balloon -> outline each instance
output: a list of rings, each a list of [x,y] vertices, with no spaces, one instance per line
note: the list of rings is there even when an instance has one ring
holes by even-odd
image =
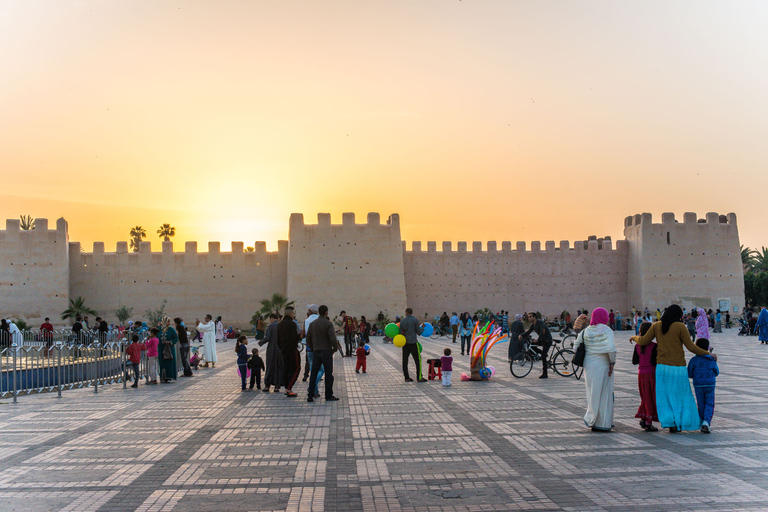
[[[421,355],[423,348],[421,343],[417,341],[418,351],[419,355],[420,353]]]
[[[471,380],[469,375],[465,374],[467,373],[462,373],[460,377],[461,381],[467,381]]]
[[[394,338],[395,336],[399,334],[399,326],[393,323],[389,323],[385,328],[385,335],[390,338]]]
[[[488,369],[490,370],[491,374],[490,376],[493,377],[495,374],[495,367],[489,366]]]
[[[364,348],[366,351],[367,353],[370,349],[370,348],[368,344],[367,343],[364,347]]]
[[[434,330],[433,326],[429,323],[425,322],[421,336],[425,337],[429,337],[433,334]]]
[[[393,344],[397,347],[403,347],[406,343],[406,337],[401,334],[397,334],[393,339]]]
[[[479,374],[482,379],[489,379],[491,376],[491,371],[486,367],[479,369]]]

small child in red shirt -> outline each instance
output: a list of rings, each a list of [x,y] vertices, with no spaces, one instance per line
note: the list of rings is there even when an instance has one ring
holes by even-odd
[[[364,347],[365,344],[363,340],[358,342],[358,347],[356,350],[357,361],[356,364],[356,368],[355,370],[357,374],[359,371],[362,367],[362,373],[366,373],[366,360],[367,352]]]
[[[129,359],[126,363],[126,382],[128,379],[128,366],[132,366],[135,376],[134,384],[130,387],[135,388],[138,388],[139,374],[139,369],[141,361],[141,355],[144,350],[146,350],[146,346],[142,343],[139,343],[139,339],[138,335],[133,335],[132,342],[126,349],[126,353]]]
[[[158,337],[159,331],[156,327],[150,330],[150,338],[146,341],[147,351],[147,363],[148,365],[147,372],[149,380],[148,384],[158,385],[158,355],[159,339]]]

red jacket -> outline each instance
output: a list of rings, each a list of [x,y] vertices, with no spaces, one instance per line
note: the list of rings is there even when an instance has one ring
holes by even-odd
[[[142,343],[134,342],[129,345],[126,349],[126,352],[132,364],[139,364],[141,361],[141,353],[146,350],[146,346]]]

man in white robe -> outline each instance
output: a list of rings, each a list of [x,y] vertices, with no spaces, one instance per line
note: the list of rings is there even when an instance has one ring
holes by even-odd
[[[210,362],[212,367],[215,367],[215,362],[217,362],[215,331],[215,325],[210,314],[205,316],[205,323],[197,322],[196,325],[196,329],[203,334],[204,358],[204,362],[203,367],[208,367]]]

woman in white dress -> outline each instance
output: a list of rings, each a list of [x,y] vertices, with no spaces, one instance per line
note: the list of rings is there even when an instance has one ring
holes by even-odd
[[[209,367],[209,362],[213,368],[217,362],[217,358],[215,332],[215,325],[210,314],[205,316],[205,323],[196,322],[196,329],[203,334],[204,358],[204,363],[201,367]]]
[[[584,419],[585,424],[596,432],[609,432],[613,428],[614,408],[614,386],[613,371],[616,358],[616,351],[613,331],[608,324],[610,316],[605,308],[596,308],[592,313],[590,325],[577,338],[574,349],[578,348],[581,343],[585,343],[584,375],[587,403],[587,409]]]

